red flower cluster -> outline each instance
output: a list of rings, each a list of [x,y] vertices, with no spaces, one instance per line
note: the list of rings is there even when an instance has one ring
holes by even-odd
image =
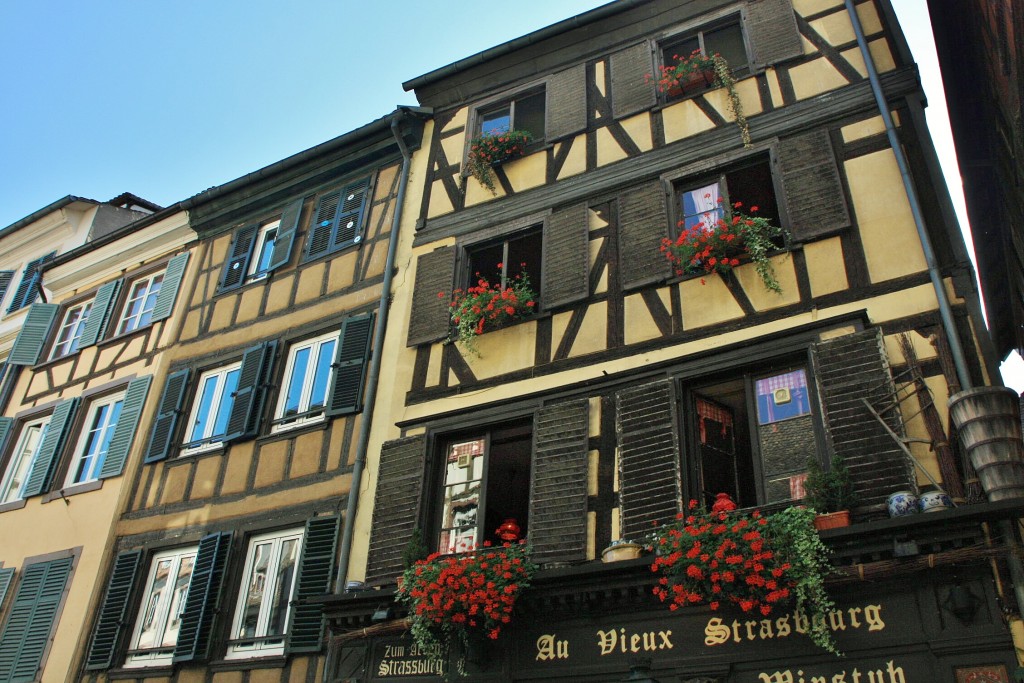
[[[688,515],[680,514],[676,522],[661,528],[655,533],[653,548],[658,554],[650,570],[661,575],[653,593],[663,602],[669,602],[672,611],[687,605],[706,604],[713,610],[718,610],[723,603],[733,603],[745,612],[755,611],[768,616],[776,604],[787,600],[795,583],[790,564],[774,550],[765,534],[768,520],[755,511],[748,516],[731,512],[710,513],[698,508],[698,501],[690,501]]]
[[[480,136],[472,140],[467,158],[467,167],[470,173],[485,187],[493,193],[495,191],[493,174],[490,169],[494,164],[523,156],[532,137],[529,132],[520,130],[510,130]]]
[[[433,554],[408,569],[397,598],[410,604],[414,635],[428,631],[435,643],[441,635],[456,630],[477,632],[496,640],[504,625],[510,622],[515,602],[524,588],[528,587],[536,567],[530,560],[527,545],[506,543],[498,549],[485,542],[485,547],[474,552],[451,555]]]
[[[532,288],[529,277],[525,269],[525,264],[520,264],[520,272],[501,286],[500,282],[491,284],[487,278],[477,273],[477,284],[464,290],[458,288],[452,292],[449,308],[452,321],[455,326],[458,339],[466,343],[472,350],[472,340],[476,335],[483,334],[486,328],[495,329],[535,312],[536,308],[536,293]],[[438,292],[438,298],[444,298],[448,295],[444,292]],[[502,264],[498,264],[498,269],[502,270]]]
[[[700,88],[714,84],[717,78],[715,71],[715,60],[718,55],[707,56],[702,53],[700,49],[696,49],[689,56],[682,58],[678,55],[673,55],[673,59],[678,60],[674,66],[659,66],[661,77],[657,80],[659,92],[670,92],[677,88],[683,89],[686,85],[696,83]]]

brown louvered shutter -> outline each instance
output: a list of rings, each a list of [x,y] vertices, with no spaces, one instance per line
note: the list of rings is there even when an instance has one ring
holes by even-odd
[[[804,242],[848,227],[851,223],[846,204],[843,188],[828,132],[823,129],[779,141],[777,158],[784,188],[791,239],[796,242]]]
[[[656,104],[656,80],[653,76],[653,58],[650,44],[646,41],[612,54],[610,58],[611,91],[613,116],[617,119],[648,109]]]
[[[669,523],[682,508],[678,414],[673,383],[670,379],[620,390],[616,396],[616,429],[619,451],[619,486],[621,538],[636,541],[641,539],[651,531],[654,522]]]
[[[803,47],[791,0],[748,0],[746,7],[746,23],[745,28],[754,53],[752,62],[757,69],[803,55]]]
[[[618,223],[619,246],[618,263],[621,285],[625,290],[664,280],[672,275],[671,265],[661,252],[662,240],[668,236],[669,217],[665,192],[661,181],[653,181],[627,191],[620,196]]]
[[[539,410],[535,419],[529,517],[529,537],[534,559],[539,562],[570,561],[585,560],[587,543],[588,451],[588,423],[589,407],[587,398],[545,406]]]
[[[236,231],[229,249],[229,255],[225,265],[220,284],[221,291],[233,289],[241,285],[245,278],[259,225],[253,224],[242,227]]]
[[[585,202],[553,212],[546,222],[543,237],[543,280],[541,290],[543,305],[546,310],[586,299],[589,293],[589,251],[588,210]]]
[[[547,98],[546,137],[548,142],[582,131],[587,127],[587,94],[585,65],[581,64],[552,75],[547,82]]]
[[[408,341],[409,346],[436,341],[448,336],[450,319],[448,306],[453,285],[454,268],[456,251],[454,247],[443,247],[422,255],[418,258],[409,328]],[[437,295],[442,292],[446,293],[442,298]]]
[[[887,494],[913,486],[909,465],[902,451],[864,404],[865,399],[878,409],[893,401],[894,387],[880,329],[872,329],[817,343],[812,350],[815,376],[830,448],[841,457],[847,466],[860,505],[877,510],[885,509]],[[886,423],[898,435],[903,435],[902,419],[896,409],[885,413]]]
[[[387,583],[397,578],[403,570],[403,552],[419,522],[422,497],[425,461],[425,437],[421,435],[385,442],[381,448],[367,565],[366,579],[369,584]]]

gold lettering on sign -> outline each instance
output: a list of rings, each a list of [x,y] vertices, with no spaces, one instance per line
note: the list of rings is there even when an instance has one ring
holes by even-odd
[[[845,670],[834,674],[821,676],[815,675],[805,675],[803,670],[793,670],[778,671],[771,673],[759,673],[759,679],[760,683],[907,683],[902,667],[896,665],[892,659],[887,664],[886,669],[870,669],[862,670],[856,667],[851,670]]]
[[[731,642],[738,644],[747,641],[761,641],[787,637],[793,633],[806,634],[811,630],[812,624],[818,624],[834,632],[866,628],[868,632],[882,631],[885,627],[881,605],[869,605],[862,607],[852,607],[845,610],[836,610],[824,615],[816,615],[813,620],[800,610],[773,619],[745,620],[734,620],[727,622],[717,616],[709,619],[705,628],[705,645],[710,646],[722,645]]]
[[[636,633],[627,633],[625,628],[613,629],[606,630],[600,630],[596,632],[598,646],[602,656],[618,651],[622,653],[637,653],[647,651],[653,651],[674,648],[671,638],[672,631],[651,631]]]
[[[539,637],[536,644],[537,650],[536,660],[541,661],[548,661],[554,659],[567,659],[569,656],[569,641],[564,639],[557,639],[555,634],[548,635],[546,634]]]

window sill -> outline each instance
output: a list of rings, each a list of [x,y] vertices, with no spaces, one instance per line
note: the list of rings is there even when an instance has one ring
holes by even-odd
[[[283,668],[287,665],[288,659],[288,655],[278,654],[280,655],[252,656],[247,658],[229,659],[223,659],[211,661],[208,666],[211,671],[240,671],[258,669],[264,669]]]
[[[156,324],[151,322],[150,324],[137,328],[133,330],[121,333],[115,336],[109,337],[98,341],[96,345],[97,347],[101,347],[124,340],[134,335],[139,334],[152,328]],[[81,349],[75,352],[79,353]]]
[[[11,511],[23,508],[26,506],[26,500],[22,498],[18,500],[9,502],[8,503],[0,504],[0,513]]]
[[[111,680],[136,680],[143,677],[150,678],[169,678],[173,676],[174,670],[173,665],[163,664],[155,664],[151,666],[147,665],[141,665],[112,669],[107,672],[107,678]]]
[[[247,277],[246,280],[238,285],[225,290],[219,287],[213,297],[220,297],[240,292],[258,284],[268,284],[272,281],[272,277],[275,271],[268,271],[261,275],[253,277]]]
[[[68,497],[93,491],[101,489],[103,485],[103,479],[99,479],[65,487],[47,494],[42,499],[42,503],[45,504],[55,500],[64,499]]]
[[[295,425],[284,425],[277,427],[271,427],[271,431],[263,436],[257,437],[256,441],[261,444],[268,443],[278,440],[293,438],[295,435],[318,430],[326,430],[330,422],[333,418],[324,417],[317,420]]]
[[[187,452],[180,448],[176,456],[163,460],[169,465],[190,463],[202,458],[214,456],[220,457],[228,450],[228,444],[222,442],[215,447]]]

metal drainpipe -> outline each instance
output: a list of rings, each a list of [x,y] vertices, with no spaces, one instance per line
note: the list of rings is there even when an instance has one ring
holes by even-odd
[[[944,285],[931,242],[927,232],[919,201],[910,176],[908,164],[897,135],[890,111],[885,99],[876,69],[852,0],[845,0],[846,10],[850,16],[858,44],[867,69],[870,85],[885,125],[888,140],[896,158],[906,193],[908,197],[919,238],[923,249],[930,278],[939,304],[940,315],[948,338],[957,374],[962,390],[971,389],[972,384]]]
[[[382,358],[382,349],[387,323],[394,265],[404,198],[408,182],[411,162],[411,155],[401,135],[398,122],[406,115],[400,109],[391,120],[391,130],[402,154],[403,162],[382,285],[382,292],[377,313],[377,320],[373,343],[374,351],[367,379],[367,394],[358,437],[356,458],[353,467],[351,488],[345,513],[334,593],[343,592],[347,573],[362,475],[366,462],[366,456]]]

